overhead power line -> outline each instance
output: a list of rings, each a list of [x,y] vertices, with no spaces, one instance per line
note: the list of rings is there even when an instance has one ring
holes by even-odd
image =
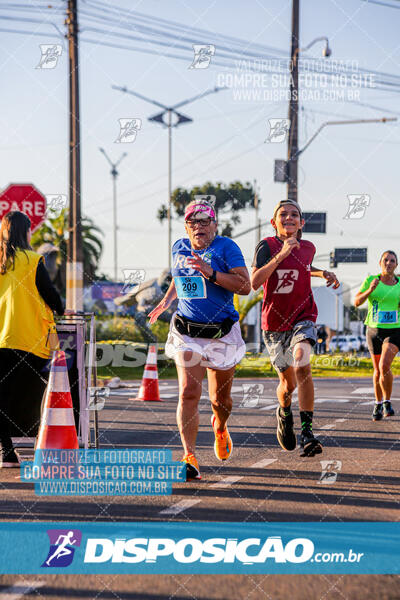
[[[400,9],[400,6],[396,5],[389,4],[385,2],[379,2],[375,0],[360,0],[366,3],[373,4],[396,9]]]
[[[121,44],[112,40],[108,41],[82,37],[82,42],[146,53],[185,61],[192,57],[192,51],[191,44],[202,36],[202,40],[213,38],[213,42],[218,43],[218,54],[221,59],[214,57],[213,64],[226,68],[241,68],[240,63],[247,61],[246,69],[258,72],[264,68],[257,65],[263,61],[277,61],[274,68],[270,67],[267,74],[279,72],[285,72],[284,66],[287,62],[287,53],[279,49],[259,44],[251,44],[250,48],[248,41],[184,25],[168,20],[133,11],[127,14],[126,10],[120,7],[107,5],[101,2],[95,2],[87,0],[80,12],[82,19],[81,31],[131,40],[171,50],[167,53],[153,50],[149,48]],[[397,92],[400,85],[400,77],[387,73],[360,68],[356,71],[362,74],[370,74],[380,78],[376,82],[381,87],[377,89],[386,89]],[[318,60],[311,57],[307,57],[309,71],[320,75],[318,67]],[[335,66],[332,62],[331,71],[325,69],[323,74],[330,78],[335,76]],[[107,25],[113,25],[114,30],[91,26],[100,23]],[[131,34],[124,34],[115,30],[117,28],[129,30]],[[348,74],[355,71],[345,68],[340,71]],[[7,4],[0,8],[8,7],[13,5]],[[14,5],[20,9],[22,4]],[[188,53],[186,57],[181,51]],[[196,35],[195,39],[189,35]],[[172,53],[177,50],[178,54]]]

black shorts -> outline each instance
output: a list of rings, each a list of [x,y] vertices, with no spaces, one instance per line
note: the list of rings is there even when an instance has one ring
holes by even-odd
[[[371,355],[380,355],[382,352],[382,345],[385,343],[390,343],[396,345],[400,352],[400,328],[374,328],[368,326],[367,329],[366,336],[368,348]]]

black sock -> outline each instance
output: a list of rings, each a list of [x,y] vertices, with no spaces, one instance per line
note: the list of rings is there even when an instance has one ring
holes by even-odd
[[[291,410],[291,405],[287,406],[289,407],[284,407],[280,406],[280,414],[282,417],[286,417],[290,415],[292,411]]]
[[[301,427],[302,431],[312,431],[312,427],[313,411],[300,411]]]

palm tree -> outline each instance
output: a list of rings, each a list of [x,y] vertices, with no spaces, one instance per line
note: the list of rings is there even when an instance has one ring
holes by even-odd
[[[48,217],[42,226],[39,227],[32,236],[31,244],[34,249],[38,248],[44,243],[50,243],[59,249],[58,260],[60,278],[58,280],[61,293],[65,294],[66,286],[67,233],[68,231],[68,211],[64,208],[59,215],[54,214],[54,217]],[[90,285],[97,278],[96,274],[103,248],[103,244],[98,234],[104,235],[100,228],[95,225],[91,219],[84,216],[81,220],[83,248],[84,285]]]

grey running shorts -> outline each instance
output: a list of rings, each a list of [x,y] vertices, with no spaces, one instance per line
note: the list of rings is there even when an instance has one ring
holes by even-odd
[[[263,331],[263,337],[271,362],[276,370],[282,372],[286,370],[289,366],[293,366],[294,361],[293,354],[293,348],[298,342],[307,341],[314,347],[317,339],[317,330],[314,322],[306,320],[295,324],[291,330],[282,332],[267,331]]]

